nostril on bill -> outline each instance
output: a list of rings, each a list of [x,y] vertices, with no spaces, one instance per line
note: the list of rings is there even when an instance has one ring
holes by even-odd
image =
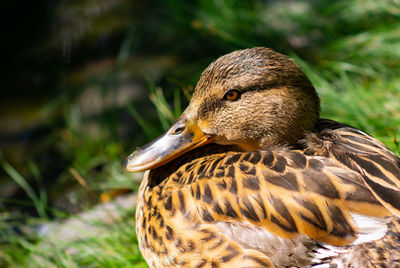
[[[171,133],[177,135],[182,133],[185,129],[185,127],[183,126],[179,127],[178,127]]]
[[[178,126],[178,127],[174,129],[171,133],[172,135],[176,135],[180,134],[185,130],[185,126]]]

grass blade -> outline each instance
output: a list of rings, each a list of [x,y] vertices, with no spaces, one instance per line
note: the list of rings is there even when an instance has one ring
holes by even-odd
[[[45,219],[49,218],[46,212],[46,207],[42,200],[40,200],[40,199],[32,188],[24,177],[7,161],[1,153],[0,152],[0,156],[1,162],[0,163],[5,172],[22,188],[27,195],[32,201],[37,211],[37,212],[41,218]]]

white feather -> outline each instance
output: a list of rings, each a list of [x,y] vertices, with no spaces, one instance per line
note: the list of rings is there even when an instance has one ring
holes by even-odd
[[[361,214],[352,213],[351,215],[359,229],[358,238],[352,244],[356,245],[377,240],[381,238],[386,234],[387,230],[387,218],[381,218],[369,216],[359,215]]]

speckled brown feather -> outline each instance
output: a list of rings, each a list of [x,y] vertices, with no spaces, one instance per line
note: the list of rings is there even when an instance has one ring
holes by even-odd
[[[234,144],[239,145],[246,150],[254,150],[284,143],[294,145],[306,131],[312,129],[319,116],[319,101],[316,91],[301,69],[290,59],[283,55],[266,48],[256,48],[236,51],[221,57],[210,65],[203,73],[196,87],[188,109],[196,111],[198,123],[205,133],[215,135],[217,144]],[[241,92],[240,105],[236,102],[227,102],[223,100],[223,95],[232,88]]]
[[[398,158],[379,141],[357,129],[333,121],[322,119],[316,120],[319,112],[318,100],[309,81],[295,64],[279,54],[267,49],[257,48],[249,51],[250,55],[235,52],[219,59],[204,72],[188,109],[196,109],[199,124],[205,132],[216,135],[216,142],[233,146],[211,144],[191,151],[168,163],[147,173],[140,188],[137,211],[137,230],[141,252],[151,267],[257,267],[292,266],[305,267],[322,263],[335,263],[348,267],[399,267],[400,226],[398,217],[400,213],[400,163]],[[360,236],[360,230],[352,217],[353,213],[385,219],[388,223],[386,234],[378,240],[357,245],[351,244]],[[279,257],[267,247],[253,245],[235,235],[236,230],[247,232],[253,230],[285,244],[292,243],[287,247],[295,247],[297,243],[304,249]],[[251,107],[250,99],[255,96],[267,102],[268,107],[275,103],[274,109],[267,112],[257,104],[250,117],[243,115],[241,108],[220,101],[222,93],[233,87],[243,91],[242,101],[236,106]],[[346,251],[331,257],[316,260],[317,250],[322,243],[338,247]],[[258,70],[268,64],[268,79],[262,76],[266,70]],[[292,100],[297,103],[293,104],[285,106],[285,101]],[[313,107],[304,108],[305,104]]]

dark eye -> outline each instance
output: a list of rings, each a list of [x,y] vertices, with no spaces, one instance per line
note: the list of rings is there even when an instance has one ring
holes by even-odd
[[[228,90],[230,91],[226,92],[223,98],[223,99],[231,101],[235,101],[235,100],[239,99],[240,96],[240,92],[236,90]]]

